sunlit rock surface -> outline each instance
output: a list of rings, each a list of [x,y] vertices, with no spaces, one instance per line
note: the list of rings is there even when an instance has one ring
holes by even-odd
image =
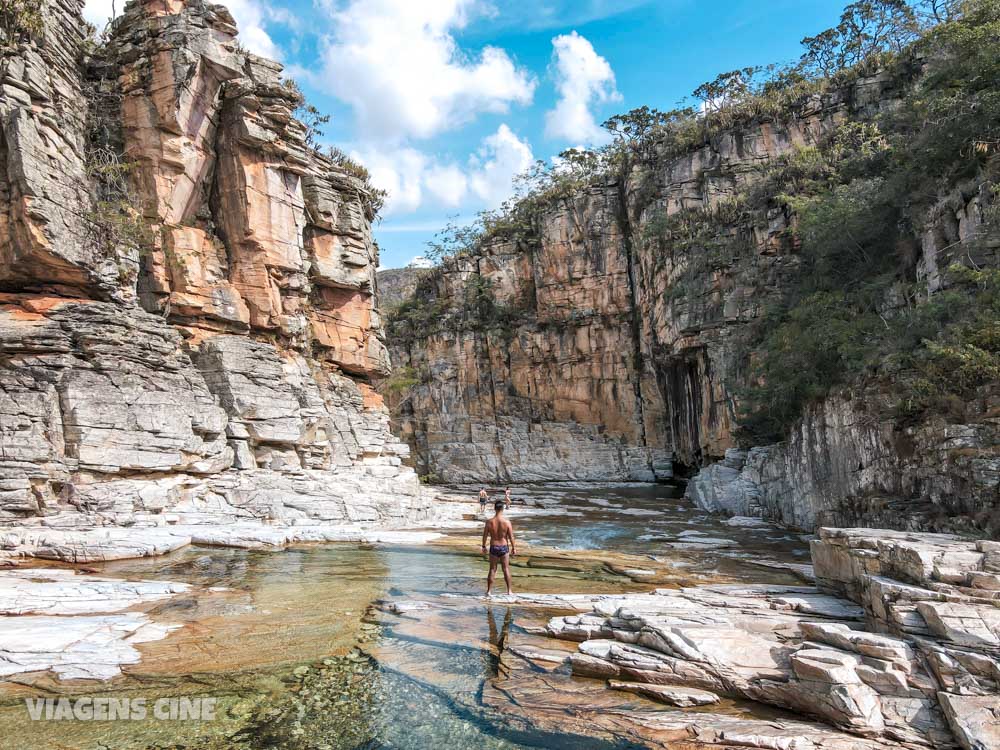
[[[1000,390],[988,383],[963,408],[963,416],[938,414],[913,424],[895,416],[895,401],[877,387],[855,385],[809,407],[780,444],[739,447],[737,429],[749,375],[747,346],[765,311],[782,304],[801,257],[794,210],[775,196],[766,212],[733,211],[733,199],[757,185],[802,150],[816,147],[844,124],[894,110],[902,93],[890,75],[861,78],[841,90],[801,101],[786,113],[718,134],[682,155],[652,146],[622,179],[587,186],[540,208],[537,232],[519,231],[517,240],[496,239],[433,270],[395,269],[386,280],[393,290],[405,287],[400,275],[421,276],[411,298],[426,310],[457,310],[453,324],[406,331],[391,342],[394,363],[411,369],[417,383],[397,396],[399,433],[410,443],[421,472],[450,481],[518,481],[534,479],[642,479],[697,473],[690,497],[707,510],[755,516],[811,531],[822,525],[887,527],[994,534],[996,527]],[[910,272],[922,298],[942,288],[942,270],[958,258],[985,219],[991,201],[987,176],[968,183],[936,185],[939,201],[928,209]],[[469,284],[481,279],[514,321],[478,323],[467,302]],[[987,269],[996,266],[995,237],[982,250],[968,249],[972,263]],[[690,211],[691,226],[663,230],[664,220],[683,218]],[[900,303],[889,297],[880,303],[889,311]]]
[[[113,26],[107,44],[82,56],[82,1],[53,0],[46,4],[39,37],[2,50],[6,82],[0,92],[4,161],[0,213],[9,226],[0,245],[0,524],[11,529],[2,546],[9,552],[81,561],[163,553],[192,538],[265,544],[266,529],[194,533],[180,526],[280,524],[336,527],[396,528],[424,524],[433,518],[413,470],[403,465],[409,448],[390,434],[386,409],[370,381],[389,370],[373,279],[379,256],[370,232],[374,213],[368,188],[307,145],[305,127],[292,116],[301,96],[284,83],[279,65],[241,50],[233,17],[224,7],[196,1],[133,0]],[[129,191],[106,195],[96,181],[119,173]],[[129,165],[115,165],[115,154],[128,153]]]
[[[69,570],[22,569],[0,572],[0,611],[5,617],[0,618],[0,676],[7,677],[24,673],[51,671],[60,679],[108,680],[120,674],[122,666],[139,663],[141,656],[135,645],[164,638],[181,625],[155,622],[143,612],[120,612],[138,605],[169,598],[192,588],[187,584],[162,581],[133,581],[81,575]]]
[[[814,718],[852,736],[832,734],[815,746],[940,748],[961,747],[970,750],[995,747],[1000,736],[1000,620],[996,584],[997,543],[950,536],[865,529],[823,529],[812,545],[817,586],[743,584],[711,585],[623,595],[518,594],[493,597],[495,605],[569,608],[578,613],[551,618],[543,632],[557,639],[579,643],[577,649],[554,663],[569,665],[574,674],[608,681],[608,688],[636,693],[673,706],[712,704],[721,697],[758,702]],[[659,730],[684,727],[692,740],[726,745],[731,720],[700,714],[675,725],[654,721]],[[798,727],[773,725],[765,732],[751,721],[732,730],[756,738],[739,744],[775,748],[802,736]],[[427,622],[428,606],[411,608],[395,603],[392,613]],[[641,713],[621,712],[621,721],[649,727]],[[518,652],[531,660],[551,661],[542,648]],[[710,726],[717,732],[710,740],[702,733]]]

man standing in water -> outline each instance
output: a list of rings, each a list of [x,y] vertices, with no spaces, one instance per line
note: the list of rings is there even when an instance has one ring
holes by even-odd
[[[479,495],[479,502],[481,511],[485,511],[485,506],[488,501],[489,497],[485,487],[481,489]]]
[[[497,501],[494,505],[495,515],[485,523],[482,539],[482,552],[485,556],[488,551],[490,565],[487,581],[487,596],[490,596],[495,576],[497,564],[501,564],[508,595],[513,593],[511,583],[509,567],[509,557],[515,553],[515,545],[513,529],[511,524],[506,518],[503,513],[505,505],[503,501]]]

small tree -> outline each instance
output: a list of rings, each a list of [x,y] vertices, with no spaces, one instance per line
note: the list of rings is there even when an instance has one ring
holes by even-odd
[[[611,133],[617,141],[632,146],[642,143],[658,128],[663,127],[677,118],[680,113],[676,110],[664,112],[645,106],[633,109],[626,113],[613,116],[604,122],[602,126]]]
[[[292,114],[303,126],[305,130],[305,143],[312,148],[316,147],[318,139],[323,136],[324,132],[320,127],[330,122],[330,115],[324,115],[314,106],[308,103],[305,96],[297,82],[288,78],[284,83],[285,87],[297,100],[297,104]]]
[[[846,7],[837,26],[812,37],[803,38],[802,43],[806,48],[799,66],[813,76],[827,77],[842,69],[853,67],[870,60],[880,53],[887,51],[899,52],[908,44],[916,39],[919,26],[916,13],[905,0],[860,0]],[[937,12],[944,12],[945,2],[939,0]]]
[[[39,4],[28,0],[0,0],[0,40],[4,47],[14,47],[19,43],[28,39],[37,39],[43,29],[43,21]]]
[[[718,111],[730,103],[739,101],[757,92],[759,85],[758,79],[763,70],[759,67],[747,67],[742,69],[726,72],[719,75],[713,80],[702,84],[694,90],[693,95],[702,102],[703,108],[707,112]]]

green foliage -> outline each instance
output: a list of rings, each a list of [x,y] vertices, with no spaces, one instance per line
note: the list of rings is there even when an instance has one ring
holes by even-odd
[[[343,150],[335,146],[328,146],[325,155],[335,166],[361,181],[365,189],[366,193],[364,197],[372,216],[377,215],[383,207],[388,194],[386,190],[378,188],[373,185],[371,175],[367,167],[351,157]]]
[[[330,115],[323,114],[314,106],[309,103],[297,82],[291,79],[287,79],[283,82],[286,89],[296,100],[297,104],[292,114],[302,125],[305,131],[304,136],[306,144],[311,148],[315,148],[318,140],[325,134],[321,127],[330,122]]]
[[[955,263],[947,270],[951,288],[914,310],[906,321],[908,329],[901,332],[902,340],[891,360],[900,396],[896,404],[897,416],[916,420],[929,412],[961,411],[979,387],[1000,383],[1000,269],[973,269]]]
[[[43,28],[42,6],[37,2],[29,0],[0,0],[0,44],[8,48],[15,47],[21,42],[31,39],[37,40],[41,35]]]
[[[475,221],[469,224],[459,224],[451,220],[444,228],[435,234],[433,240],[429,241],[423,256],[438,264],[446,259],[463,257],[471,254],[479,248],[484,235],[483,214]]]
[[[425,277],[418,284],[412,296],[402,302],[386,314],[386,335],[391,341],[406,342],[421,339],[437,331],[450,312],[450,307],[446,300],[439,297],[433,283],[433,279]]]
[[[896,209],[886,198],[883,182],[877,178],[858,179],[816,196],[787,196],[787,200],[799,217],[799,233],[802,249],[799,266],[793,278],[787,281],[782,302],[759,323],[749,342],[752,385],[741,394],[744,407],[741,424],[745,437],[758,443],[780,438],[806,405],[875,365],[881,354],[882,338],[891,328],[879,310],[887,290],[895,282],[895,251],[898,224]]]
[[[822,77],[830,77],[842,70],[862,65],[872,69],[884,62],[883,55],[887,52],[899,52],[916,38],[919,29],[915,10],[904,0],[861,0],[846,7],[837,26],[802,40],[805,52],[799,65],[803,72]]]
[[[886,127],[894,133],[894,145],[898,152],[900,178],[907,190],[920,194],[931,194],[942,180],[952,181],[977,174],[1000,152],[1000,50],[1000,3],[995,0],[974,0],[962,4],[961,13],[953,20],[930,29],[915,46],[920,56],[928,61],[927,68],[912,94],[904,99],[901,107],[886,120]]]
[[[524,319],[526,311],[521,305],[499,303],[496,299],[492,280],[475,273],[467,281],[464,289],[462,308],[460,312],[462,327],[474,330],[490,330],[498,332],[506,338],[513,336],[519,323]]]
[[[497,301],[492,280],[475,273],[469,275],[464,284],[460,298],[452,302],[447,298],[438,297],[433,278],[429,277],[421,282],[413,295],[388,313],[386,320],[387,335],[394,341],[407,341],[424,338],[442,331],[458,332],[468,330],[496,333],[507,339],[512,338],[533,307],[533,300],[524,294],[506,303]]]
[[[116,151],[106,146],[96,146],[92,144],[86,155],[85,164],[86,185],[91,194],[91,207],[86,216],[89,228],[90,240],[105,258],[120,258],[133,256],[149,245],[148,226],[140,210],[140,203],[131,183],[131,174],[135,167],[134,163],[124,161]],[[123,281],[127,280],[126,266],[120,266]]]
[[[381,383],[379,389],[382,394],[402,394],[421,383],[422,379],[414,368],[409,366],[404,366],[395,368],[390,376]]]
[[[871,344],[879,338],[884,324],[875,312],[859,312],[854,300],[847,293],[818,291],[802,298],[796,305],[765,322],[763,338],[753,347],[751,358],[752,384],[740,395],[744,410],[740,422],[741,434],[751,442],[771,442],[783,439],[789,426],[800,416],[805,405],[826,395],[833,386],[843,382],[848,374],[857,373],[873,362],[878,353]]]
[[[780,439],[806,406],[840,385],[867,381],[882,383],[901,417],[919,419],[932,412],[955,413],[979,387],[999,381],[997,272],[953,266],[948,273],[950,287],[925,301],[917,288],[901,295],[912,260],[906,253],[919,242],[920,222],[941,191],[969,177],[981,181],[996,171],[996,145],[1000,140],[1000,4],[994,0],[976,0],[960,3],[925,3],[915,7],[912,24],[940,17],[945,21],[927,30],[906,52],[928,61],[923,75],[907,91],[900,106],[877,120],[842,124],[833,138],[767,168],[748,201],[761,208],[775,194],[797,214],[800,263],[792,278],[785,282],[782,302],[769,311],[745,344],[749,386],[742,395],[741,429],[748,443]],[[977,237],[965,238],[970,250],[982,239],[996,236],[1000,218],[995,197],[984,208],[985,221]]]
[[[807,295],[815,291],[834,291],[848,289],[860,294],[870,279],[895,271],[895,250],[899,217],[898,210],[886,193],[884,180],[877,178],[858,178],[849,184],[837,186],[827,193],[813,197],[788,196],[787,201],[799,218],[799,234],[803,249],[798,288],[791,293]]]

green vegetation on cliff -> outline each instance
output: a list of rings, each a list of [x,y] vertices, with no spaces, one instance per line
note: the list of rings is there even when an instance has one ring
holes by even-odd
[[[622,230],[658,261],[670,260],[676,270],[661,297],[676,318],[705,288],[705,278],[755,262],[754,232],[776,214],[788,217],[781,279],[754,279],[778,287],[759,294],[764,306],[738,336],[737,366],[725,374],[727,391],[737,394],[739,427],[746,443],[759,444],[783,439],[807,406],[839,388],[861,385],[883,390],[899,418],[913,421],[934,412],[955,412],[981,388],[1000,380],[1000,285],[996,271],[998,239],[997,185],[1000,175],[1000,0],[934,1],[864,0],[847,5],[838,26],[803,40],[803,58],[791,65],[729,71],[695,89],[698,105],[662,112],[644,106],[606,121],[613,142],[598,151],[567,151],[553,164],[540,163],[522,178],[517,196],[498,210],[483,214],[474,225],[444,231],[428,253],[438,261],[487,254],[505,242],[510,251],[530,251],[539,244],[543,217],[593,188],[628,186],[628,206]],[[735,194],[706,207],[680,209],[659,204],[657,176],[675,159],[761,125],[786,122],[826,109],[847,114],[811,143],[768,161],[737,183]],[[418,294],[389,318],[389,333],[403,341],[446,327],[509,327],[518,323],[518,313],[496,305],[489,283],[474,275],[458,309],[434,293]],[[982,215],[977,227],[952,231],[936,248],[947,269],[919,271],[921,242],[929,223],[977,198]],[[890,107],[858,101],[860,88],[874,81],[892,99]]]
[[[994,335],[1000,311],[996,272],[979,270],[978,262],[992,263],[998,236],[996,192],[1000,135],[1000,2],[964,2],[949,21],[935,26],[883,64],[894,76],[921,61],[923,73],[901,98],[899,107],[865,122],[849,123],[819,150],[787,160],[808,164],[780,194],[781,172],[764,176],[771,202],[787,205],[797,216],[801,260],[780,301],[761,318],[746,343],[751,364],[750,386],[744,389],[743,430],[750,443],[781,439],[806,405],[826,395],[834,387],[861,382],[881,383],[894,399],[901,414],[915,418],[927,411],[953,410],[1000,373],[1000,352]],[[956,241],[953,256],[957,262],[943,274],[946,290],[927,297],[926,287],[909,282],[917,259],[913,257],[929,211],[953,192],[974,194],[980,190],[985,215],[975,234]]]

